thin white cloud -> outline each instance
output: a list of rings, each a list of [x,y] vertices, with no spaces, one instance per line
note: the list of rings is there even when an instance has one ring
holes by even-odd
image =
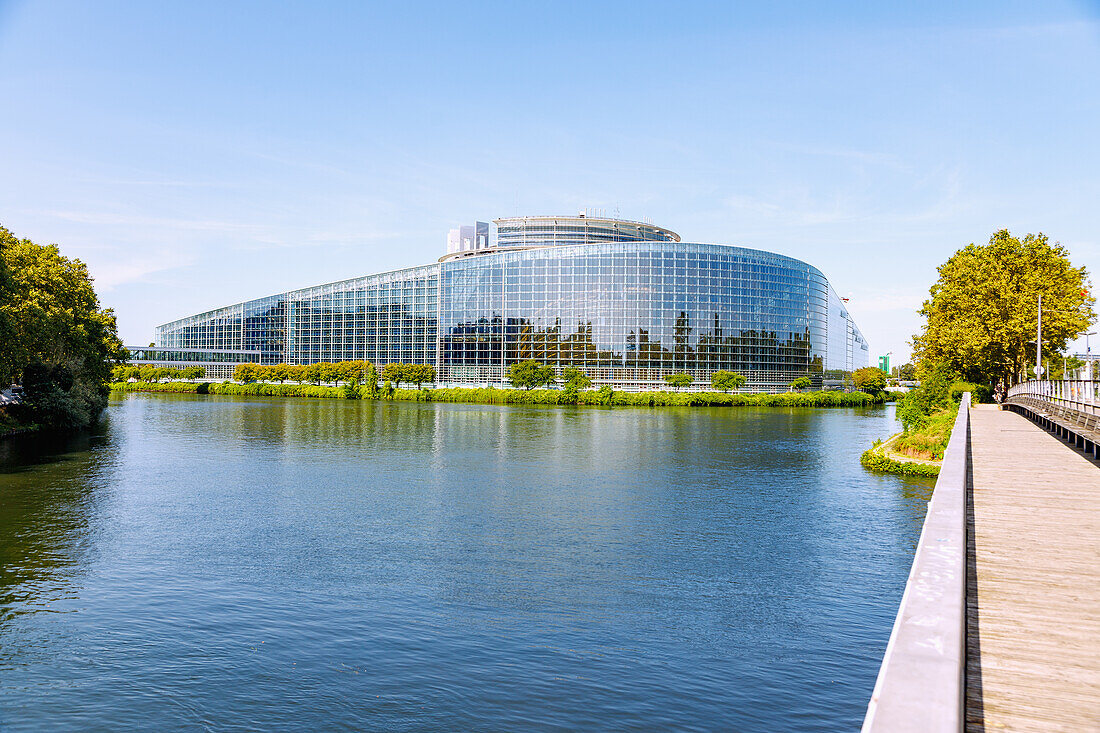
[[[905,311],[914,312],[918,310],[927,297],[927,293],[903,292],[861,292],[857,296],[853,295],[848,305],[854,316],[858,319],[859,314],[895,311]]]
[[[98,291],[108,292],[122,285],[149,281],[147,276],[160,272],[172,270],[192,264],[196,258],[183,253],[165,250],[152,255],[137,258],[129,257],[123,259],[89,263],[89,269],[95,281]]]

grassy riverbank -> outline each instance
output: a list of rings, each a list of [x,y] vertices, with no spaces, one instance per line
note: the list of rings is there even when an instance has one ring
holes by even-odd
[[[870,470],[901,475],[935,477],[939,475],[941,465],[935,461],[916,458],[895,451],[896,445],[904,434],[897,434],[884,442],[878,441],[861,455],[860,462],[862,466]]]
[[[943,458],[959,408],[958,403],[948,407],[937,410],[916,423],[909,424],[907,429],[884,442],[878,441],[861,455],[860,464],[871,470],[913,476],[938,476]]]
[[[884,398],[863,393],[821,392],[792,392],[777,394],[733,394],[714,392],[629,392],[614,390],[609,387],[582,391],[535,389],[530,390],[489,388],[394,389],[379,388],[373,397],[365,389],[311,385],[255,383],[116,382],[111,384],[111,390],[119,392],[148,392],[344,399],[384,399],[409,401],[487,404],[569,404],[601,406],[764,406],[791,407],[848,407],[881,404]]]

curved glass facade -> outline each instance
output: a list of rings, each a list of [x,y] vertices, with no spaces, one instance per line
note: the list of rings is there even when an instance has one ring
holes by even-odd
[[[840,300],[820,271],[798,260],[762,251],[724,245],[683,243],[674,239],[565,244],[557,232],[528,232],[522,250],[499,245],[472,256],[275,295],[193,316],[157,327],[156,344],[163,348],[242,349],[260,353],[262,363],[307,363],[348,360],[434,364],[442,384],[503,384],[508,366],[526,359],[583,369],[595,382],[628,389],[663,387],[666,374],[687,372],[703,387],[715,370],[730,370],[746,375],[749,390],[782,391],[796,377],[807,375],[818,385],[825,370],[851,370],[868,365],[868,346]]]

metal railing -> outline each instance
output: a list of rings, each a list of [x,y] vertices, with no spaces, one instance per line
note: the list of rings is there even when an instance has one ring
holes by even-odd
[[[966,508],[970,393],[964,393],[928,509],[913,564],[863,724],[862,733],[923,733],[962,730],[965,718],[966,566]]]
[[[1100,414],[1100,381],[1092,380],[1034,380],[1020,383],[1009,388],[1006,398],[1006,403],[1016,398],[1029,398],[1042,400],[1066,408],[1089,414]]]

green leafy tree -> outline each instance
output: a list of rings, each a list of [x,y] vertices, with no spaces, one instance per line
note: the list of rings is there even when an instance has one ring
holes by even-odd
[[[568,366],[563,369],[562,377],[564,381],[565,388],[572,391],[579,391],[587,389],[591,387],[593,383],[591,378],[578,367]]]
[[[791,391],[799,392],[812,386],[812,380],[807,376],[803,376],[797,378],[791,382],[789,386]]]
[[[893,371],[896,378],[902,381],[916,381],[916,367],[911,363],[907,363],[902,365],[894,367]]]
[[[342,370],[335,364],[328,362],[323,362],[318,365],[320,369],[320,378],[321,382],[333,384],[339,386],[341,379]]]
[[[304,381],[319,385],[324,375],[324,367],[319,363],[313,363],[315,364],[306,365],[303,370],[303,375]]]
[[[6,252],[9,246],[9,242],[15,238],[7,230],[0,227],[0,345],[11,344],[15,342],[15,334],[8,305],[14,298],[14,289]],[[0,380],[5,386],[12,377],[17,375],[19,371],[15,363],[14,354],[8,353],[7,349],[0,347]]]
[[[534,360],[527,360],[512,364],[508,371],[508,380],[515,387],[529,389],[542,386],[548,386],[556,381],[556,375],[553,366],[543,364]]]
[[[1085,366],[1085,362],[1070,354],[1052,354],[1049,357],[1050,379],[1058,380],[1067,379],[1074,379],[1077,371]]]
[[[405,380],[405,365],[400,363],[388,363],[383,368],[381,372],[381,379],[385,381],[390,382],[399,390],[401,382]]]
[[[405,376],[408,381],[416,384],[418,390],[425,383],[431,383],[435,381],[436,375],[434,367],[424,364],[405,364]]]
[[[742,375],[736,372],[723,370],[713,372],[710,379],[713,388],[727,393],[730,389],[738,389],[744,386],[746,382],[746,378]]]
[[[932,415],[951,406],[950,387],[955,377],[946,365],[923,361],[916,372],[921,386],[908,392],[898,403],[895,416],[902,422],[903,430],[907,432],[923,427]]]
[[[234,370],[233,379],[240,382],[245,383],[256,381],[257,376],[257,372],[254,364],[248,363],[237,364]]]
[[[345,383],[343,391],[345,399],[359,399],[361,395],[357,379],[352,377]]]
[[[277,381],[281,384],[288,380],[292,374],[288,364],[278,364],[270,367],[270,378],[275,381]]]
[[[377,369],[373,363],[366,363],[364,370],[364,378],[363,382],[365,394],[372,398],[376,397],[378,393],[379,374]]]
[[[677,390],[681,388],[690,386],[693,382],[693,379],[690,374],[684,373],[677,373],[664,376],[664,381]]]
[[[114,311],[101,308],[86,266],[80,260],[63,257],[56,245],[38,245],[27,239],[19,239],[0,226],[0,382],[7,383],[23,376],[26,407],[23,419],[59,429],[76,429],[95,419],[106,405],[111,368],[121,363],[125,352],[118,338]],[[32,366],[34,386],[28,395],[25,371]],[[74,421],[87,417],[87,421],[79,425]],[[61,410],[55,415],[49,415],[50,410]],[[41,399],[34,398],[36,388]]]
[[[872,394],[884,391],[887,385],[887,377],[886,373],[876,367],[864,367],[853,372],[853,382],[857,390]]]
[[[939,268],[939,277],[919,313],[926,319],[922,333],[913,338],[914,355],[920,360],[943,364],[969,382],[1012,385],[1034,359],[1039,294],[1043,302],[1043,350],[1049,354],[1062,352],[1069,341],[1085,331],[1095,319],[1087,269],[1071,265],[1068,252],[1060,243],[1051,243],[1044,234],[1028,234],[1019,239],[1003,229],[993,234],[987,245],[969,245],[958,251]]]

